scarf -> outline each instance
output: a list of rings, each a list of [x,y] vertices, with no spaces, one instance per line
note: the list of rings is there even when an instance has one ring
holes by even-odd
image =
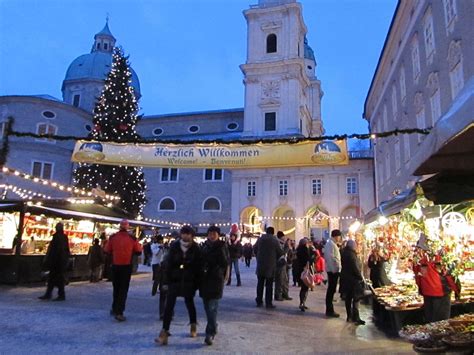
[[[191,242],[184,242],[181,238],[180,243],[180,247],[184,255],[188,251],[192,244],[192,240]]]

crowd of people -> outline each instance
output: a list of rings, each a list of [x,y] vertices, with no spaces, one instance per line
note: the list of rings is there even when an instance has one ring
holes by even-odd
[[[190,326],[190,337],[197,337],[197,315],[194,300],[197,291],[202,300],[207,319],[204,343],[211,346],[218,331],[217,322],[219,301],[223,296],[224,287],[231,284],[233,269],[238,287],[242,285],[239,262],[244,257],[246,266],[250,267],[252,256],[256,257],[256,306],[275,310],[274,301],[292,300],[289,293],[289,274],[293,277],[293,286],[299,285],[299,311],[306,312],[308,293],[317,285],[327,285],[325,301],[325,315],[329,318],[340,318],[334,307],[334,296],[338,288],[345,305],[347,321],[361,326],[366,322],[360,318],[359,302],[364,296],[366,284],[362,271],[362,263],[356,241],[349,239],[343,242],[341,230],[333,230],[329,238],[324,244],[307,238],[300,239],[297,248],[294,240],[288,239],[281,230],[276,233],[273,227],[266,228],[266,233],[261,235],[253,245],[249,242],[242,245],[238,235],[232,231],[229,238],[221,238],[221,230],[215,226],[208,227],[206,242],[199,244],[195,241],[195,230],[189,226],[183,226],[174,241],[166,244],[161,236],[155,236],[145,248],[128,232],[129,226],[127,219],[120,222],[120,230],[107,240],[95,239],[89,251],[88,260],[91,271],[91,282],[98,282],[103,274],[111,278],[113,285],[113,299],[110,313],[119,323],[126,320],[124,313],[132,272],[133,257],[149,249],[150,254],[145,261],[153,270],[152,297],[159,293],[159,312],[162,328],[154,342],[167,346],[177,298],[182,296],[188,313]],[[449,303],[450,287],[454,290],[456,285],[434,265],[423,265],[415,270],[416,280],[425,299],[428,319],[446,319],[445,304]],[[54,287],[58,288],[57,302],[65,300],[65,276],[70,255],[67,237],[64,232],[62,223],[58,223],[44,261],[49,273],[46,293],[39,298],[43,300],[51,299]],[[390,283],[385,270],[385,263],[389,260],[377,246],[371,253],[368,259],[371,283],[374,288],[385,286]]]

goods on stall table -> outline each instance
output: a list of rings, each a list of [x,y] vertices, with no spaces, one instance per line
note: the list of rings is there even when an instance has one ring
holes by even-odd
[[[49,243],[50,242],[55,231],[55,225],[60,220],[38,216],[27,216],[25,219],[25,240],[33,236],[36,244],[35,254],[45,254]],[[68,236],[71,253],[76,255],[81,254],[87,254],[89,248],[95,234],[93,231],[93,225],[87,225],[88,222],[84,223],[84,221],[63,221],[64,227],[64,233]]]
[[[469,313],[447,320],[420,325],[409,325],[402,328],[399,333],[401,337],[414,344],[414,350],[418,352],[432,352],[443,351],[450,347],[470,347],[474,345],[474,313]]]
[[[418,294],[417,285],[413,282],[411,283],[406,283],[399,285],[392,285],[374,289],[375,296],[380,303],[392,310],[401,310],[411,308],[417,308],[423,306],[423,298]]]
[[[474,270],[469,270],[464,273],[464,274],[459,276],[459,278],[461,285],[462,285],[461,290],[460,300],[464,302],[474,302]]]
[[[378,302],[390,310],[403,310],[419,308],[423,306],[423,297],[418,293],[418,288],[413,280],[404,280],[402,284],[395,284],[374,289],[373,292]],[[474,270],[469,270],[460,276],[461,288],[461,294],[459,300],[455,300],[455,296],[452,292],[452,302],[461,303],[468,303],[474,300]]]

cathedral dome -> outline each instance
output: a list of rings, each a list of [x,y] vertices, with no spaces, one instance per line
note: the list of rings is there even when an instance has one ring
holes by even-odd
[[[94,43],[91,50],[91,53],[82,55],[77,58],[70,64],[63,82],[63,91],[67,83],[73,83],[90,81],[105,80],[111,69],[112,61],[112,54],[116,41],[108,26],[108,20],[103,29],[94,36]],[[140,85],[138,76],[131,67],[131,80],[137,99],[141,97],[140,90]]]
[[[112,63],[112,52],[93,51],[92,53],[81,55],[72,62],[67,70],[64,82],[80,80],[105,80],[111,69]],[[132,74],[131,79],[133,88],[138,99],[141,96],[140,91],[140,85],[138,77],[134,70],[131,69]]]

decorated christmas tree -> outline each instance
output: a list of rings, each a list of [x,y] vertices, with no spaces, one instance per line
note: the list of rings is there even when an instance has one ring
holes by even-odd
[[[136,124],[139,119],[138,113],[138,105],[131,82],[131,71],[127,57],[125,57],[121,48],[114,48],[112,66],[107,78],[101,95],[94,109],[93,128],[89,137],[100,140],[109,140],[118,142],[139,139],[136,129]],[[116,166],[89,164],[80,164],[74,172],[74,184],[78,187],[90,189],[99,188],[106,193],[115,195],[121,198],[118,206],[135,216],[140,215],[146,202],[145,190],[146,186],[142,168],[122,166]]]

